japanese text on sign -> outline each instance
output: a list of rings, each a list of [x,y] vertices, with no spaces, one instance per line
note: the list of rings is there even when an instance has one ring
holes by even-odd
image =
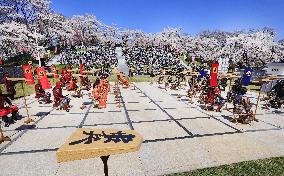
[[[105,139],[104,143],[108,143],[112,141],[113,142],[117,143],[120,142],[127,143],[131,141],[135,138],[135,135],[131,134],[127,134],[122,132],[123,131],[119,131],[115,133],[106,134],[103,130],[102,133],[98,134],[94,134],[94,131],[90,131],[89,133],[85,131],[83,131],[83,134],[87,136],[86,138],[75,141],[69,143],[69,145],[76,145],[84,142],[84,144],[90,144],[94,142],[94,141],[98,141],[102,139],[103,138]]]

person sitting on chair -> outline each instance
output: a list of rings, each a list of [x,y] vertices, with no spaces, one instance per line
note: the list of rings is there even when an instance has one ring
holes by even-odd
[[[44,89],[43,89],[41,84],[40,83],[39,81],[35,86],[36,95],[35,98],[37,98],[40,104],[43,102],[46,104],[51,103],[50,96],[51,98],[51,94],[50,93],[46,93]]]
[[[76,79],[72,77],[71,81],[70,82],[68,87],[68,91],[72,91],[76,90],[78,86],[76,84]]]
[[[14,121],[18,120],[17,117],[18,110],[19,110],[17,106],[13,106],[12,103],[9,98],[6,98],[8,97],[2,94],[2,90],[0,88],[0,118],[1,116],[5,124],[5,127],[7,127],[12,123],[14,123]],[[12,117],[10,118],[7,116],[10,114],[12,114]],[[8,106],[5,106],[5,104],[8,104]]]
[[[15,94],[16,96],[16,91],[14,86],[14,82],[10,80],[8,80],[9,76],[8,72],[7,74],[6,72],[3,77],[3,82],[6,87],[6,90],[10,96],[10,97],[13,101]]]
[[[56,85],[53,89],[54,102],[53,107],[57,107],[59,106],[61,101],[64,97],[62,94],[62,91],[61,82],[56,82]]]
[[[39,81],[38,82],[35,86],[35,91],[36,93],[35,98],[40,98],[45,96],[45,91],[42,87],[42,86]]]

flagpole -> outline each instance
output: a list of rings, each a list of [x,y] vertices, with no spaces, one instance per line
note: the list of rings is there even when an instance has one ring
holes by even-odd
[[[28,109],[27,104],[25,92],[24,88],[24,84],[22,80],[21,82],[21,85],[23,93],[24,98],[24,102],[27,115],[27,120],[23,121],[27,124],[30,124],[28,123],[32,122],[34,121],[30,118]]]
[[[8,136],[4,136],[3,132],[1,128],[1,124],[0,127],[0,144],[3,142],[7,141],[11,141],[11,140]]]

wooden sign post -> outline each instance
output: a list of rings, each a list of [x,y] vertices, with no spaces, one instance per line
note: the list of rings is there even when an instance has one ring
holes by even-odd
[[[192,104],[193,102],[193,96],[195,96],[195,76],[199,76],[200,74],[197,72],[193,72],[188,75],[192,76],[192,91],[193,93],[191,97],[190,103]]]
[[[115,81],[114,90],[114,94],[116,103],[119,108],[120,108],[120,104],[117,103],[119,103],[119,99],[118,90],[119,92],[118,87],[118,81]]]
[[[135,131],[131,130],[104,129],[97,129],[79,128],[73,133],[59,149],[56,153],[57,161],[58,163],[64,162],[85,159],[96,157],[100,157],[102,159],[104,166],[104,171],[106,176],[108,176],[108,166],[107,162],[110,155],[120,154],[125,153],[138,151],[139,150],[143,140],[143,137]]]
[[[118,104],[118,108],[120,108],[121,107],[120,100],[121,99],[120,94],[119,84],[119,80],[117,80],[116,84],[116,88],[117,94],[115,95],[117,99]]]
[[[26,98],[24,84],[23,82],[27,80],[24,78],[7,78],[8,80],[15,81],[21,81],[21,86],[23,93],[24,103],[27,115],[26,120],[25,119],[24,123],[28,124],[32,122],[34,122],[34,120],[30,118],[29,112],[28,110]]]
[[[225,78],[229,77],[229,91],[227,92],[230,92],[232,87],[232,80],[235,78],[240,78],[242,77],[237,74],[239,73],[228,73],[222,76],[226,77]],[[226,104],[224,109],[228,111],[229,111],[228,106],[228,101],[227,99]]]
[[[276,79],[283,79],[283,77],[272,76],[268,76],[268,77],[257,80],[259,81],[255,81],[253,82],[260,83],[260,87],[258,96],[257,101],[255,112],[255,115],[258,109],[260,99],[261,91],[262,87],[264,83],[270,82]]]
[[[93,70],[88,70],[90,71],[86,70],[87,71],[82,71],[83,74],[91,74],[92,75],[100,71],[102,69],[95,69]]]
[[[8,136],[4,136],[3,132],[1,128],[1,124],[0,127],[0,144],[3,142],[7,141],[11,141],[11,140]]]

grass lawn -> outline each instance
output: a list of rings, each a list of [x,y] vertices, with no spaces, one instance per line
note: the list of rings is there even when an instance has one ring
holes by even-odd
[[[229,165],[225,165],[217,167],[208,168],[195,170],[187,173],[179,173],[168,175],[169,176],[284,176],[284,157],[277,157],[279,158],[262,159],[264,160],[247,161]]]

